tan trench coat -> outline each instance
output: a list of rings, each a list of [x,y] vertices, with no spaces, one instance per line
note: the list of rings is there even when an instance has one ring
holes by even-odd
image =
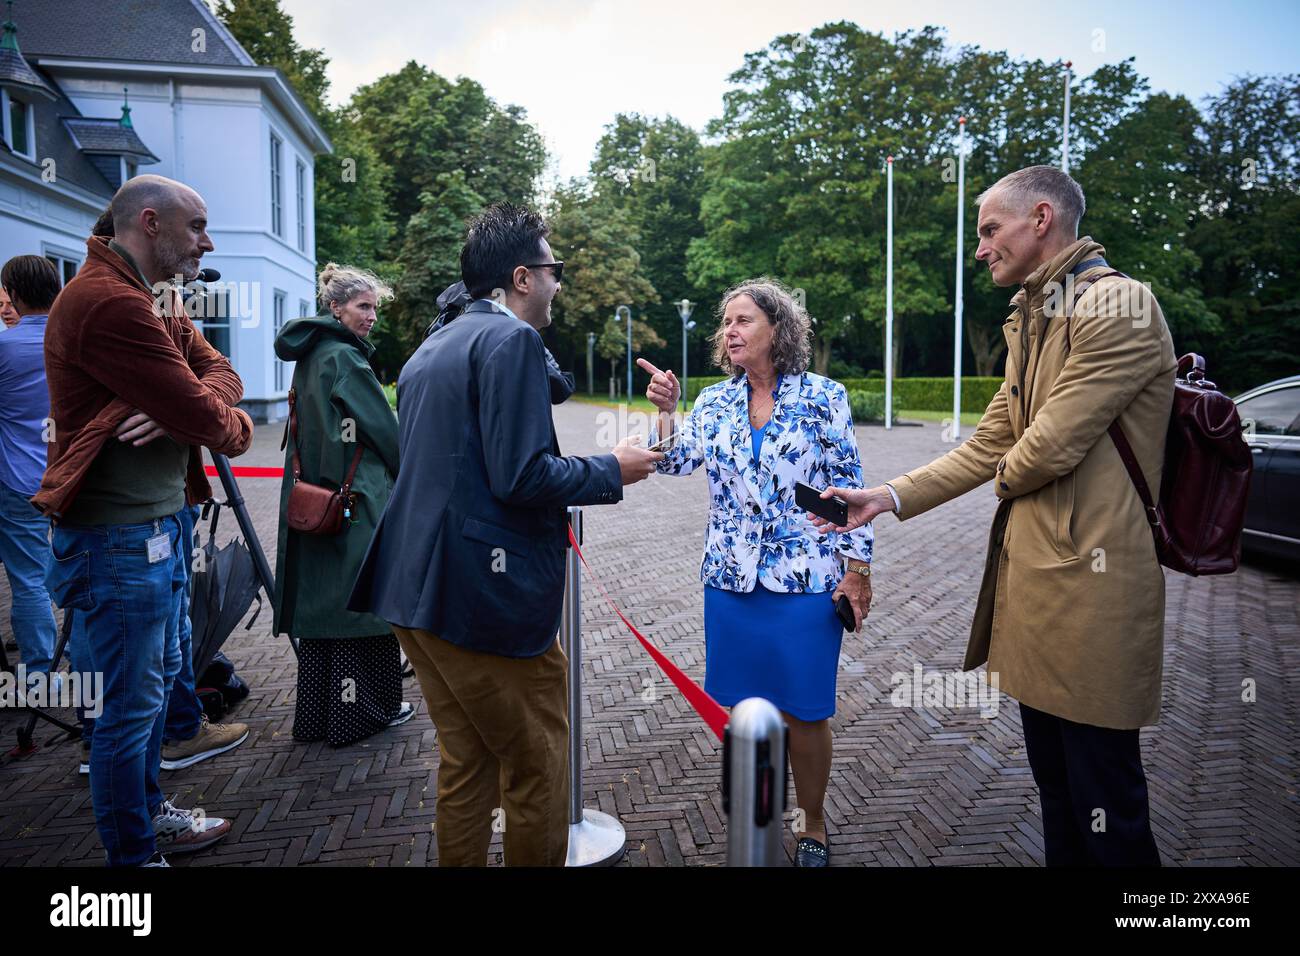
[[[987,661],[1003,692],[1029,706],[1074,722],[1129,730],[1157,722],[1160,710],[1165,583],[1143,508],[1106,429],[1117,416],[1152,488],[1159,488],[1177,362],[1171,337],[1158,304],[1138,281],[1115,277],[1101,278],[1081,294],[1066,327],[1063,313],[1076,290],[1065,284],[1068,272],[1079,263],[1105,254],[1102,247],[1085,236],[1035,271],[1011,301],[1014,310],[1003,324],[1008,348],[1005,380],[970,439],[946,455],[891,482],[900,499],[900,520],[908,519],[990,481],[1002,502],[990,539],[989,556],[964,667],[969,670]],[[1094,266],[1072,280],[1077,287],[1108,270]]]

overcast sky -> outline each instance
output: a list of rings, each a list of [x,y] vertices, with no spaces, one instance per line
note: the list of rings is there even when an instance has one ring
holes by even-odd
[[[1289,0],[1221,3],[1207,0],[1104,0],[1087,4],[1039,0],[1005,0],[997,4],[919,0],[891,3],[838,0],[659,0],[651,3],[617,0],[281,0],[301,44],[325,49],[334,102],[345,101],[354,89],[414,59],[448,77],[471,76],[498,102],[521,105],[544,136],[554,164],[548,172],[565,177],[586,173],[596,141],[617,111],[673,116],[699,129],[719,112],[728,74],[740,66],[745,52],[761,49],[780,33],[802,33],[827,22],[850,19],[870,31],[887,33],[933,24],[947,28],[949,43],[1007,50],[1017,56],[1072,60],[1080,74],[1133,55],[1154,89],[1182,93],[1197,101],[1243,73],[1300,72],[1300,2]],[[1092,49],[1098,37],[1105,43],[1101,53]]]

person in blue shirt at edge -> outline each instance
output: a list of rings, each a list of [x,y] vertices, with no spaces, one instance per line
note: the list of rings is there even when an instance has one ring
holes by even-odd
[[[56,625],[43,575],[49,552],[49,520],[32,506],[28,500],[39,488],[47,460],[43,426],[50,412],[45,373],[43,342],[48,311],[60,289],[59,277],[51,263],[42,256],[22,255],[9,260],[0,271],[0,285],[17,319],[0,337],[0,553],[12,594],[10,624],[28,675],[56,669],[52,657],[56,641]]]
[[[645,395],[661,411],[650,442],[673,435],[658,472],[683,476],[704,465],[712,496],[700,576],[705,585],[706,691],[725,707],[752,696],[768,699],[780,709],[789,728],[789,757],[802,824],[794,865],[824,868],[830,859],[823,805],[833,755],[829,718],[835,712],[836,680],[843,629],[834,604],[844,594],[853,608],[855,633],[870,610],[873,532],[869,523],[850,533],[822,532],[794,502],[797,481],[817,487],[862,487],[862,471],[845,387],[809,371],[811,326],[808,314],[783,285],[766,277],[735,285],[720,301],[712,362],[733,377],[703,390],[679,433],[672,417],[681,392],[675,375],[639,358],[637,363],[652,376]]]

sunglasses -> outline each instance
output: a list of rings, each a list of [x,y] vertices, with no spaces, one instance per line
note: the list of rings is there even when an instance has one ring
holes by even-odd
[[[534,264],[527,265],[526,268],[532,269],[537,268],[548,268],[553,270],[554,276],[557,283],[561,282],[564,268],[564,261],[554,261],[554,262]]]

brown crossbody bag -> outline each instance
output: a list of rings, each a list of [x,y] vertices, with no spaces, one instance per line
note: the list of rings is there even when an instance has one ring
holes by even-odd
[[[295,389],[288,392],[289,420],[287,433],[291,431],[293,440],[292,463],[293,482],[287,505],[286,521],[290,529],[304,534],[335,535],[346,529],[350,521],[353,502],[351,487],[364,448],[359,441],[344,481],[338,490],[303,481],[299,450]]]

